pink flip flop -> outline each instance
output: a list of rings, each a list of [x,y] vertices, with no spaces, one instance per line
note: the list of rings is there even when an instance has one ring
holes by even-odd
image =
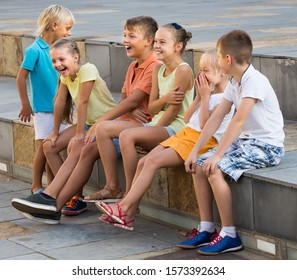
[[[117,206],[119,214],[118,216],[113,214],[115,213],[114,212],[112,208],[107,204],[103,202],[96,202],[95,204],[98,209],[103,213],[108,215],[109,216],[115,221],[120,224],[125,224],[125,221],[123,220],[122,209],[118,202],[115,205]]]
[[[124,224],[115,223],[111,223],[113,226],[122,228],[123,229],[132,231],[134,230],[134,226],[133,228],[132,225],[134,221],[134,219],[133,219],[129,221],[123,220],[124,222]]]
[[[127,221],[124,219],[122,218],[126,216],[127,215],[123,215],[121,206],[117,203],[114,205],[116,205],[118,209],[119,215],[117,216],[113,214],[113,210],[109,205],[104,203],[105,202],[95,202],[96,206],[100,211],[104,213],[99,219],[99,220],[108,224],[110,224],[116,227],[119,227],[128,230],[132,231],[134,229],[132,226],[134,219]]]
[[[123,228],[123,229],[132,231],[134,228],[132,226],[133,221],[134,223],[134,219],[130,221],[128,221],[124,220],[124,224],[120,224],[115,221],[109,216],[106,214],[102,214],[99,218],[99,220],[103,222],[114,226],[117,227]]]
[[[109,224],[117,223],[110,217],[110,216],[106,214],[102,214],[98,219],[103,222]]]

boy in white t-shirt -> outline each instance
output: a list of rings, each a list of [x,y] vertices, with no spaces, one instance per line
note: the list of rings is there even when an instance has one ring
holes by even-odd
[[[191,237],[182,244],[184,248],[191,248],[186,245],[195,243],[200,254],[214,255],[229,251],[236,251],[243,247],[234,225],[232,206],[232,194],[226,179],[228,177],[236,181],[245,171],[279,164],[284,154],[284,141],[283,118],[276,95],[267,78],[253,67],[250,63],[252,56],[252,41],[248,34],[241,30],[234,30],[223,35],[217,42],[217,51],[220,67],[225,74],[231,76],[230,80],[225,90],[223,99],[217,109],[205,125],[199,139],[185,163],[186,171],[192,174],[199,206],[201,222],[199,227]],[[222,120],[234,103],[236,112],[217,148],[208,152],[197,158],[197,153],[220,125]],[[213,197],[216,202],[221,220],[222,229],[217,235],[213,219]]]

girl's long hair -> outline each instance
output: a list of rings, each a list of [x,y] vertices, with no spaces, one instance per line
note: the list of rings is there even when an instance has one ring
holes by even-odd
[[[73,55],[78,54],[79,60],[78,58],[78,63],[80,63],[80,51],[77,44],[74,40],[67,38],[61,38],[52,44],[50,48],[53,49],[63,48],[67,48],[69,52]],[[73,117],[75,108],[73,100],[68,89],[68,92],[66,100],[66,104],[63,113],[63,121],[69,123],[69,124],[73,124]],[[59,83],[60,85],[60,81],[59,79]]]
[[[63,111],[62,122],[70,124],[73,124],[73,117],[75,109],[75,106],[72,98],[68,89],[67,89],[68,91],[66,99],[66,103]],[[59,88],[60,83],[60,79],[59,78],[58,86]],[[58,94],[58,92],[54,100],[54,103],[56,98]]]

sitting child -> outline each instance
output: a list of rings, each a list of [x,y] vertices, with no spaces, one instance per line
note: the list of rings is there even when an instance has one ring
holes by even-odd
[[[200,137],[185,163],[186,171],[192,174],[200,213],[200,227],[185,241],[179,244],[180,247],[189,248],[202,247],[197,251],[201,254],[212,255],[242,249],[242,243],[234,225],[232,199],[232,194],[226,178],[230,178],[237,181],[244,172],[253,169],[280,164],[281,159],[284,155],[284,143],[283,118],[276,95],[267,78],[251,65],[252,53],[252,41],[248,34],[241,30],[234,30],[223,35],[217,42],[217,52],[220,66],[223,72],[231,77],[224,93],[223,99],[215,112],[210,118],[203,129]],[[224,117],[229,111],[234,103],[236,112],[217,148],[197,158],[197,154],[220,125]],[[217,235],[213,218],[213,197],[216,202],[221,220],[221,230]]]
[[[180,131],[180,132],[164,141],[139,161],[131,189],[123,200],[117,204],[107,205],[102,202],[96,203],[97,207],[105,213],[100,217],[101,221],[108,222],[113,225],[131,230],[136,212],[142,197],[150,185],[157,170],[163,167],[171,167],[183,165],[188,156],[200,135],[201,131],[209,117],[215,111],[223,96],[223,92],[228,81],[226,76],[223,75],[221,70],[218,65],[217,55],[214,49],[203,54],[200,61],[200,66],[201,72],[197,77],[195,81],[196,89],[197,94],[194,101],[185,114],[185,121],[188,125]],[[218,142],[221,138],[227,125],[235,112],[231,108],[229,113],[225,118],[221,126],[204,146],[199,153],[203,153],[216,146]]]

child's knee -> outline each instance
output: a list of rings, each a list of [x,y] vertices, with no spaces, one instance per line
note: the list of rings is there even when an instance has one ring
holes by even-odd
[[[46,155],[52,152],[52,146],[51,141],[47,141],[43,143],[43,150],[45,155]]]
[[[131,135],[127,130],[123,130],[119,135],[119,140],[121,149],[123,149],[127,146],[132,143],[134,143],[133,141],[133,137],[131,137]]]
[[[219,168],[217,168],[212,172],[211,171],[210,176],[208,176],[209,183],[212,184],[213,184],[219,180],[225,180],[222,172]]]
[[[95,131],[97,137],[99,136],[97,135],[102,135],[106,133],[108,128],[108,121],[101,121],[103,122],[99,122],[96,126]]]

